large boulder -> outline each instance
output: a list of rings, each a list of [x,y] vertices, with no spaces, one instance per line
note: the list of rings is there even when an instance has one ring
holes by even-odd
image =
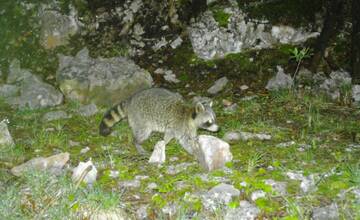
[[[270,22],[251,19],[248,19],[247,15],[239,9],[239,8],[236,4],[222,10],[229,15],[227,27],[221,27],[215,19],[211,10],[204,12],[196,22],[192,23],[189,29],[189,37],[195,53],[201,58],[206,59],[221,58],[230,53],[237,53],[249,48],[261,49],[264,48],[270,48],[277,44],[297,44],[305,41],[309,38],[318,36],[318,32],[309,33],[300,28],[296,29],[292,27],[283,25],[277,26],[272,26]]]
[[[62,14],[60,11],[59,6],[53,5],[42,5],[39,10],[40,24],[41,25],[40,30],[40,43],[43,47],[47,49],[51,49],[63,45],[67,45],[69,37],[77,33],[82,25],[78,18],[77,11],[70,5],[70,9],[68,15]]]
[[[152,79],[149,73],[138,66],[131,60],[124,57],[102,58],[93,58],[89,57],[89,52],[87,48],[83,48],[75,57],[69,56],[59,55],[59,67],[57,71],[56,78],[60,85],[61,90],[67,98],[85,103],[92,103],[103,105],[108,105],[122,101],[129,97],[138,91],[151,87],[152,83]]]
[[[37,76],[32,74],[29,70],[20,68],[20,61],[15,59],[11,62],[9,70],[9,74],[7,78],[7,84],[0,86],[0,91],[4,91],[0,95],[4,98],[6,102],[15,107],[23,108],[28,107],[32,109],[55,106],[61,104],[63,101],[63,97],[62,93],[49,84],[44,82],[41,78]]]
[[[42,171],[47,171],[53,174],[59,174],[65,165],[68,161],[70,157],[69,153],[65,152],[48,157],[47,158],[41,157],[34,158],[26,162],[11,169],[11,173],[16,176],[22,176],[24,172],[33,170]]]

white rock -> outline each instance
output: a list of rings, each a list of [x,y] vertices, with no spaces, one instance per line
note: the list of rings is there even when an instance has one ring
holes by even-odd
[[[291,179],[294,180],[299,180],[301,181],[300,186],[301,190],[305,193],[312,191],[316,189],[315,178],[313,174],[310,175],[306,177],[301,173],[303,172],[292,172],[290,171],[285,174]]]
[[[47,112],[42,118],[43,121],[51,121],[63,119],[69,118],[68,114],[66,112],[59,110],[61,111],[57,111]]]
[[[184,162],[185,163],[181,163],[176,165],[170,165],[167,170],[166,173],[170,175],[175,175],[186,170],[186,169],[192,165],[192,163],[188,163]]]
[[[272,91],[278,90],[281,89],[287,89],[292,87],[293,85],[293,80],[291,76],[284,73],[283,67],[277,66],[277,72],[275,76],[269,80],[266,86],[266,89]]]
[[[223,138],[224,140],[229,142],[233,142],[241,140],[246,141],[254,139],[263,140],[271,140],[271,135],[260,133],[255,133],[243,132],[239,131],[241,132],[229,132],[225,133]]]
[[[264,198],[266,195],[266,193],[264,191],[260,190],[255,190],[257,191],[252,192],[251,196],[251,200],[254,201],[260,198]]]
[[[26,171],[30,170],[47,171],[53,174],[59,174],[63,168],[66,163],[68,162],[70,155],[69,153],[65,152],[66,153],[62,153],[51,156],[46,158],[42,157],[34,158],[18,166],[14,167],[11,169],[11,173],[16,176],[20,176]]]
[[[181,81],[177,79],[175,74],[172,72],[174,71],[168,70],[164,72],[164,79],[169,82],[174,83],[178,83]]]
[[[215,81],[214,85],[210,87],[207,91],[208,93],[212,94],[216,94],[220,92],[225,87],[228,82],[228,79],[225,77],[223,77]]]
[[[280,143],[275,146],[279,147],[282,147],[283,148],[291,146],[297,143],[294,141],[290,141],[288,142]]]
[[[173,49],[174,49],[181,45],[183,41],[181,37],[180,36],[176,38],[170,45]]]
[[[285,195],[287,194],[287,189],[286,191],[287,185],[287,183],[285,182],[281,182],[270,179],[268,179],[264,181],[264,183],[271,186],[273,191],[279,194],[284,196]]]
[[[153,190],[157,188],[158,186],[156,183],[152,182],[147,185],[147,189]]]
[[[139,188],[141,184],[140,180],[135,179],[133,180],[129,180],[120,182],[119,185],[120,187],[129,188]]]
[[[161,40],[160,40],[151,48],[155,51],[157,51],[163,47],[165,47],[168,43],[165,38],[166,37],[162,37]]]
[[[0,149],[7,147],[12,147],[14,146],[14,142],[11,136],[9,131],[8,130],[7,123],[7,119],[0,121]]]
[[[240,201],[239,206],[238,208],[234,209],[229,209],[226,214],[224,219],[227,220],[252,220],[256,219],[256,218],[260,212],[260,209],[258,208],[254,205],[248,202],[249,201]]]
[[[97,174],[97,170],[91,160],[90,160],[86,162],[80,162],[78,166],[77,167],[73,169],[72,179],[74,182],[78,182],[82,177],[82,181],[88,184],[91,184],[95,182],[96,180]]]
[[[315,220],[336,220],[340,219],[339,216],[338,207],[336,203],[332,203],[331,205],[323,207],[314,208],[312,214],[312,219]]]
[[[113,208],[115,209],[103,210],[97,210],[89,212],[91,213],[91,214],[89,218],[91,220],[126,220],[130,219],[129,216],[127,216],[124,210],[117,208]]]
[[[135,178],[137,180],[145,180],[149,178],[149,176],[143,175],[136,175]]]
[[[81,116],[88,117],[93,115],[97,113],[98,110],[96,105],[93,103],[90,104],[81,106],[78,110],[78,112]]]
[[[110,170],[109,176],[113,178],[118,178],[119,176],[119,171],[115,170]]]
[[[136,216],[138,220],[144,220],[148,219],[148,216],[147,211],[148,205],[141,205],[136,212]]]
[[[209,9],[199,16],[196,21],[191,23],[188,29],[189,37],[194,51],[200,58],[208,60],[215,58],[221,58],[230,53],[238,53],[248,48],[253,48],[257,49],[266,48],[270,48],[279,43],[288,42],[286,43],[294,44],[302,42],[309,38],[317,36],[319,32],[309,33],[306,32],[302,29],[295,29],[291,27],[282,25],[278,26],[272,26],[271,23],[265,20],[248,19],[248,15],[239,9],[239,7],[236,3],[229,7],[225,8],[223,11],[230,15],[228,22],[227,27],[220,27],[218,23],[214,18],[213,12]],[[215,1],[213,0],[208,0],[207,2]]]
[[[171,203],[166,205],[161,209],[164,214],[169,216],[170,218],[174,216],[176,214],[178,205],[174,203]]]
[[[155,146],[152,154],[149,159],[149,163],[155,163],[160,164],[164,163],[166,159],[165,150],[165,142],[163,141],[159,141]]]
[[[88,152],[90,149],[88,146],[80,150],[80,154],[84,154]]]
[[[228,184],[222,183],[218,185],[209,190],[208,192],[201,197],[204,207],[209,210],[214,210],[220,206],[218,205],[227,205],[230,201],[231,203],[232,199],[240,196],[240,191],[233,186]]]
[[[205,170],[210,171],[220,168],[223,168],[225,165],[225,163],[231,161],[233,157],[230,151],[230,145],[224,141],[216,137],[208,135],[201,135],[198,137],[199,145],[199,151],[197,156],[199,160],[200,164]]]
[[[360,103],[360,85],[353,85],[352,90],[352,97],[355,102]]]
[[[241,87],[240,85],[240,89],[243,91],[247,90],[248,89],[250,88],[246,85],[242,85]]]

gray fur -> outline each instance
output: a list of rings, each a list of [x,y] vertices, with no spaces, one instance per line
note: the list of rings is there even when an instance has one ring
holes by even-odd
[[[102,129],[110,129],[109,125],[113,125],[126,115],[134,136],[135,145],[139,153],[146,153],[141,144],[150,136],[152,132],[159,132],[164,133],[164,139],[165,145],[174,138],[179,141],[182,146],[188,153],[193,154],[195,149],[197,149],[197,129],[200,128],[208,129],[212,131],[217,131],[218,127],[215,123],[215,114],[211,107],[211,103],[204,103],[198,102],[194,104],[187,105],[180,95],[161,88],[152,88],[137,93],[125,102],[115,106],[107,112],[102,121],[100,128],[100,134],[108,134],[108,132],[102,132]],[[104,123],[104,120],[113,120],[114,123]],[[114,117],[114,113],[118,114]]]

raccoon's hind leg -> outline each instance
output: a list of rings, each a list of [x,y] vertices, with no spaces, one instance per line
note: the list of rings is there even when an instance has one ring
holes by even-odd
[[[146,155],[149,153],[143,148],[141,144],[146,140],[147,140],[150,135],[152,131],[153,130],[147,129],[141,128],[143,129],[133,129],[134,137],[134,143],[139,154]]]

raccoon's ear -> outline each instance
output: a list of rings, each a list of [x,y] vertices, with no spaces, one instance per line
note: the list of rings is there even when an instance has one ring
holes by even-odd
[[[209,104],[210,107],[214,106],[213,105],[213,101],[210,101]]]
[[[195,112],[198,113],[205,111],[205,107],[204,106],[201,102],[197,102],[195,106]]]

